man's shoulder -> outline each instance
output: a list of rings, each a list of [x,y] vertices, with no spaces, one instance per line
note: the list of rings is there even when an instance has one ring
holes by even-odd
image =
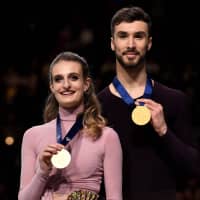
[[[171,86],[168,86],[165,84],[158,82],[155,81],[155,92],[161,93],[163,93],[161,94],[165,96],[166,94],[169,98],[169,96],[174,96],[181,97],[186,96],[184,92],[178,89],[170,87]]]
[[[110,91],[109,90],[108,86],[107,85],[106,87],[105,87],[98,92],[97,95],[100,96]]]
[[[108,86],[106,86],[106,87],[102,89],[102,90],[97,93],[97,96],[100,101],[102,100],[110,94],[110,91]]]

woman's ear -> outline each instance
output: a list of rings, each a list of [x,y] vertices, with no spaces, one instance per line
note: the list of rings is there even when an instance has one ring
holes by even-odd
[[[84,92],[86,92],[89,88],[92,80],[90,80],[92,79],[88,77],[85,81],[84,88]]]
[[[53,93],[54,93],[54,89],[52,84],[49,84],[50,91]]]

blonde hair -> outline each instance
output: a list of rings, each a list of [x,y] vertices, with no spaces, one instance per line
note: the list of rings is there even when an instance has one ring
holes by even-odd
[[[84,94],[84,101],[83,122],[83,126],[87,131],[88,135],[95,139],[99,138],[102,133],[102,128],[106,125],[106,121],[105,120],[101,114],[101,109],[100,104],[95,93],[95,91],[93,83],[91,82],[90,86],[88,89]],[[82,57],[75,53],[71,52],[63,52],[56,56],[56,57],[52,62],[50,65],[49,70],[49,80],[51,84],[52,82],[52,69],[55,65],[56,64],[61,61],[72,61],[77,62],[81,64],[83,74],[83,78],[86,80],[89,76],[89,68],[86,60]],[[48,97],[47,98],[46,103],[44,109],[43,116],[44,122],[48,122],[56,118],[58,114],[59,106],[59,105],[53,93],[50,93]]]

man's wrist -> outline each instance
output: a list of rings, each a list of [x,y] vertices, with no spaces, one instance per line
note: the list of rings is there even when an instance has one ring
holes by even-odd
[[[165,127],[162,127],[158,133],[161,138],[163,136],[166,135],[167,131],[167,126],[163,126]]]

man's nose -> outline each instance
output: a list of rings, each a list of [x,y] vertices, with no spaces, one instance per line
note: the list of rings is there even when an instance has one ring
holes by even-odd
[[[128,47],[131,48],[135,48],[136,44],[134,38],[130,37],[128,40]]]

